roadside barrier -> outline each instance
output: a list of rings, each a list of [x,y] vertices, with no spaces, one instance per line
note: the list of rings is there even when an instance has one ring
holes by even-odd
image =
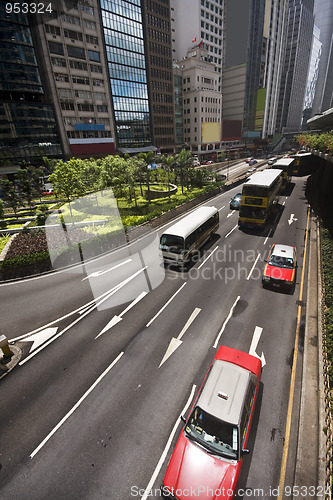
[[[333,392],[330,386],[329,373],[331,366],[327,353],[326,334],[325,309],[325,286],[323,278],[323,270],[321,258],[321,243],[319,221],[317,221],[318,276],[318,290],[322,292],[318,294],[318,331],[319,381],[319,396],[320,408],[323,408],[323,415],[319,415],[319,449],[326,455],[322,457],[324,467],[319,465],[319,483],[325,486],[325,498],[329,499],[331,496],[328,492],[333,492],[333,429],[332,406]]]

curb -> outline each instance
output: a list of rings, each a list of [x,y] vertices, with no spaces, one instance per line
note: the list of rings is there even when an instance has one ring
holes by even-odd
[[[20,348],[14,345],[10,344],[9,343],[12,356],[9,358],[4,358],[0,350],[0,379],[1,379],[5,376],[18,364],[22,357],[22,352]]]

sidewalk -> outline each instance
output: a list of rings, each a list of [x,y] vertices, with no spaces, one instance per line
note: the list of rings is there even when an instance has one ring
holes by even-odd
[[[321,345],[321,290],[319,252],[319,240],[317,224],[312,215],[310,225],[309,252],[308,281],[306,316],[303,363],[302,386],[296,467],[294,485],[311,492],[310,487],[318,487],[325,491],[325,458],[326,454],[325,445],[326,440],[323,430],[324,410],[321,403],[321,395],[323,384],[322,380]],[[327,498],[322,493],[322,499]]]

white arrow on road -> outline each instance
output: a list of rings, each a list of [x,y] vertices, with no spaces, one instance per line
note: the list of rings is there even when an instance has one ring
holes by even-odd
[[[249,352],[251,355],[255,356],[260,359],[261,359],[262,364],[262,368],[266,363],[265,357],[263,353],[262,352],[261,357],[257,354],[256,349],[258,345],[263,328],[256,326],[254,332]]]
[[[195,308],[185,325],[179,334],[177,338],[172,338],[169,345],[167,350],[159,366],[160,368],[166,360],[171,356],[182,343],[181,339],[187,330],[200,312],[202,310],[199,308]]]
[[[142,299],[148,294],[144,291],[135,299],[129,304],[123,312],[118,315],[115,315],[110,321],[103,329],[95,338],[96,339],[111,328],[118,323],[123,319],[122,316],[127,312]]]
[[[288,219],[288,224],[291,225],[292,223],[293,222],[299,220],[293,216],[295,215],[293,214],[291,214],[289,220]]]
[[[235,210],[233,210],[227,215],[227,219],[228,218],[234,214],[235,212]]]
[[[128,259],[108,269],[104,270],[97,271],[90,274],[81,280],[83,281],[92,278],[101,276],[108,272],[109,272],[128,263],[132,261],[132,259]]]
[[[32,341],[33,343],[29,351],[29,353],[33,351],[46,341],[57,333],[58,327],[55,327],[51,328],[47,328],[36,333],[24,339],[25,342],[30,342]]]

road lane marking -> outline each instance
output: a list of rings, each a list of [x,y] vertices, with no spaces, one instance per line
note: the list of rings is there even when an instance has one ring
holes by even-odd
[[[259,253],[248,275],[247,280],[249,280],[257,263],[260,256],[260,255]]]
[[[167,350],[159,366],[159,368],[163,365],[166,360],[171,356],[182,343],[182,338],[185,333],[201,311],[201,309],[199,308],[195,308],[185,325],[179,334],[177,338],[172,337]]]
[[[225,235],[225,239],[226,238],[237,228],[238,228],[238,223],[234,228]]]
[[[272,230],[271,228],[266,238],[265,239],[263,244],[265,245],[266,244],[268,239],[270,236],[272,232]]]
[[[253,335],[249,351],[249,355],[250,354],[260,359],[262,363],[262,367],[265,366],[266,362],[264,354],[262,353],[261,357],[257,354],[256,349],[258,345],[263,329],[263,328],[257,326],[256,325]]]
[[[121,352],[113,362],[109,366],[98,378],[74,406],[63,418],[46,437],[32,453],[31,452],[30,458],[32,459],[49,440],[56,432],[74,412],[87,397],[115,365],[120,359],[123,356],[124,352]]]
[[[234,214],[236,210],[232,210],[227,216],[227,218],[228,218]]]
[[[213,345],[213,348],[216,348],[224,330],[233,313],[233,311],[236,305],[240,298],[240,296],[238,296],[235,301],[231,308],[229,313],[224,323],[223,324],[221,329]]]
[[[170,303],[176,296],[184,287],[186,285],[186,281],[175,293],[167,302],[158,312],[146,325],[146,327],[149,327],[155,320],[163,311]]]
[[[288,219],[288,223],[290,226],[293,222],[299,220],[293,216],[296,215],[292,213],[290,216],[289,221]]]
[[[132,259],[128,259],[108,269],[94,272],[88,275],[80,281],[84,281],[86,280],[94,277],[98,277],[103,275],[109,272],[126,264],[132,261]]]
[[[171,445],[175,434],[179,425],[181,416],[185,415],[188,408],[193,398],[196,389],[196,385],[193,385],[190,395],[172,430],[166,445],[163,451],[158,463],[152,476],[145,490],[144,494],[141,498],[141,500],[146,500],[150,494],[157,477],[166,458]]]
[[[46,329],[34,334],[27,339],[28,342],[33,342],[31,347],[30,348],[29,353],[33,351],[46,341],[57,333],[58,327],[53,327],[55,328],[46,328]]]
[[[218,212],[219,212],[225,208],[225,206],[222,206],[219,210],[218,208]]]
[[[199,270],[205,263],[214,253],[218,248],[218,247],[217,245],[205,259],[198,267]]]
[[[293,402],[295,389],[296,371],[300,327],[303,292],[305,268],[305,262],[307,251],[307,245],[309,228],[310,210],[310,206],[308,206],[307,222],[305,236],[301,281],[300,286],[298,311],[297,318],[296,331],[294,347],[294,351],[290,387],[285,433],[285,435],[280,475],[278,500],[282,500],[283,498],[285,480],[287,465],[289,447],[290,441],[291,423]]]
[[[76,319],[69,325],[50,339],[24,359],[19,363],[20,366],[24,364],[46,347],[65,333],[74,326],[86,316],[92,312],[95,309],[103,302],[111,297],[115,293],[119,290],[132,279],[136,277],[139,273],[145,270],[144,268],[135,273],[135,274],[128,278],[118,285],[111,290],[101,295],[100,298],[103,297],[98,303],[93,300],[91,308],[86,310],[80,317]]]
[[[122,311],[119,315],[115,315],[111,320],[95,338],[96,339],[111,328],[122,320],[124,315],[142,299],[146,296],[148,292],[143,291],[140,295],[129,304],[124,311]]]

